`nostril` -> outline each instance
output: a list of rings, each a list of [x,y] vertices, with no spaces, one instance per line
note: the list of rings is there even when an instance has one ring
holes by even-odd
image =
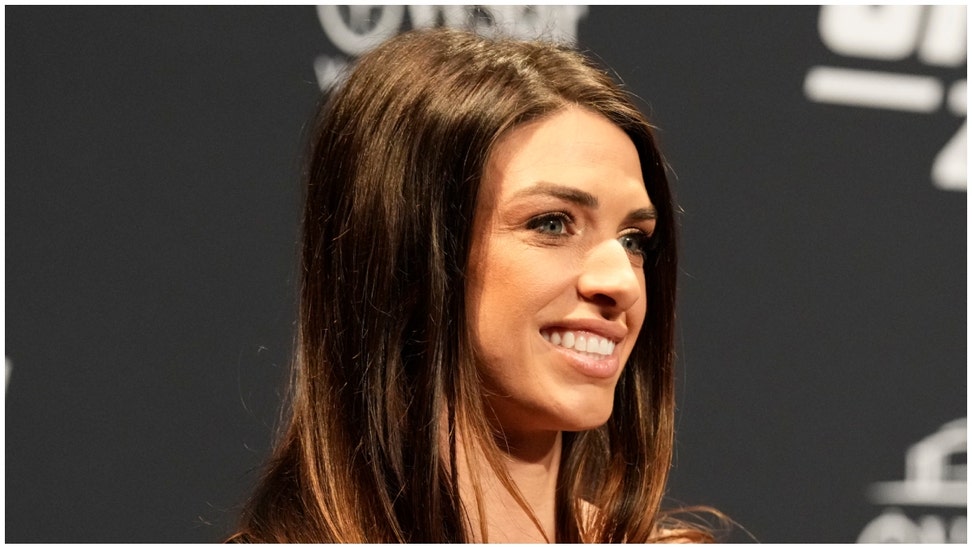
[[[617,301],[612,297],[606,294],[602,293],[596,293],[588,298],[588,299],[597,306],[607,308],[613,308],[617,306]]]

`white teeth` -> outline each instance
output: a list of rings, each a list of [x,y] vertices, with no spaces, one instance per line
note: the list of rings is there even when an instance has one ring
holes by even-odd
[[[607,339],[587,333],[576,333],[571,331],[567,331],[562,333],[557,331],[545,331],[541,333],[544,339],[555,345],[561,346],[567,349],[572,349],[578,352],[583,352],[601,358],[613,354],[617,343]]]

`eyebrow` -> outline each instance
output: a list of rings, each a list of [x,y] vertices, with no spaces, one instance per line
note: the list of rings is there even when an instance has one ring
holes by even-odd
[[[544,181],[540,181],[532,186],[514,193],[511,199],[515,199],[537,195],[549,195],[588,208],[595,209],[600,205],[596,196],[580,189]],[[625,219],[629,222],[649,221],[658,219],[657,210],[653,206],[644,208],[635,209],[626,215]]]
[[[587,192],[571,187],[543,181],[541,181],[529,187],[516,192],[511,198],[514,199],[539,195],[549,195],[582,206],[594,209],[598,207],[599,203],[597,197]]]
[[[626,220],[630,222],[650,221],[657,220],[658,216],[656,209],[653,206],[648,208],[640,208],[632,211],[626,216]]]

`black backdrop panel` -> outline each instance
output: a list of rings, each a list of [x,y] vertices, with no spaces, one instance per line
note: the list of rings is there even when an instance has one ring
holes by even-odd
[[[575,40],[606,62],[645,103],[671,164],[682,213],[683,259],[680,293],[678,441],[670,497],[678,502],[717,506],[763,542],[942,541],[966,538],[966,15],[963,7],[564,7],[485,9],[417,7],[6,7],[6,347],[8,377],[5,406],[6,540],[14,542],[209,542],[224,537],[270,446],[291,347],[302,131],[319,92],[369,38],[431,21],[453,25],[503,23],[516,34],[539,29]]]

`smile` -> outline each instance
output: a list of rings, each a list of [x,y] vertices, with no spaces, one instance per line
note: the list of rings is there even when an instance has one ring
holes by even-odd
[[[545,330],[540,332],[545,340],[556,346],[558,346],[584,354],[597,360],[602,359],[613,354],[616,344],[610,340],[593,334],[588,332],[576,331]]]

